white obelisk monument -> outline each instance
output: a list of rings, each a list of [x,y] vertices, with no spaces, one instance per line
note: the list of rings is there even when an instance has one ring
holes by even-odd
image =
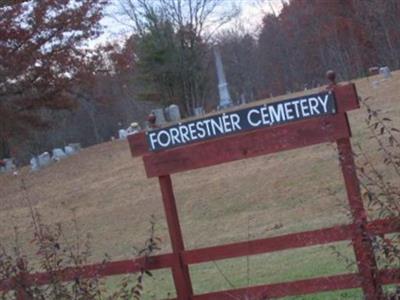
[[[214,46],[214,52],[216,68],[217,72],[218,82],[219,97],[220,97],[218,109],[223,109],[232,106],[232,101],[228,90],[228,86],[226,80],[224,72],[223,67],[221,56],[218,48]]]

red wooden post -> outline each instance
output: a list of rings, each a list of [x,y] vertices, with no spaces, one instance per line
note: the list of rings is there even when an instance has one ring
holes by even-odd
[[[19,275],[18,273],[16,280],[15,278],[16,290],[15,289],[16,296],[16,300],[25,300],[27,299],[25,290],[24,286],[25,286],[26,268],[25,261],[24,263],[23,259],[18,259],[17,264],[17,266],[19,270]]]
[[[22,288],[18,288],[16,291],[16,300],[26,300],[25,297],[25,292]]]
[[[354,237],[352,241],[359,271],[362,281],[362,287],[366,300],[378,300],[383,299],[383,292],[379,277],[379,273],[371,241],[366,231],[367,215],[363,203],[360,191],[359,183],[356,171],[351,144],[349,138],[342,138],[337,141],[340,162],[345,183],[348,198],[353,220],[356,230]]]
[[[183,258],[184,244],[181,231],[173,189],[170,175],[159,176],[159,181],[161,190],[164,207],[167,220],[168,228],[172,246],[173,253],[178,257],[178,261],[172,268],[172,273],[177,293],[178,300],[188,300],[192,299],[193,293],[190,277],[188,266],[184,263]]]

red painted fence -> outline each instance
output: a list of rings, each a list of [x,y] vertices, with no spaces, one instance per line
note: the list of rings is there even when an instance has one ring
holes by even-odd
[[[354,163],[350,139],[351,134],[346,112],[359,107],[358,98],[354,85],[350,84],[342,86],[333,86],[333,90],[337,104],[337,115],[305,120],[268,128],[262,128],[247,132],[158,152],[149,152],[144,133],[129,136],[132,156],[142,156],[148,177],[158,177],[173,251],[172,253],[133,260],[120,261],[91,265],[80,268],[68,268],[56,274],[63,280],[70,281],[78,277],[84,278],[107,276],[136,272],[143,268],[150,270],[165,268],[171,269],[178,299],[183,300],[220,300],[236,298],[247,299],[264,299],[354,288],[361,288],[367,300],[378,300],[383,299],[382,285],[400,283],[400,269],[378,270],[371,242],[370,237],[392,233],[400,231],[400,223],[398,219],[382,219],[368,222],[360,193],[359,184]],[[343,176],[353,220],[352,224],[337,226],[328,228],[224,245],[191,250],[185,250],[170,174],[232,161],[327,142],[336,142]],[[358,268],[358,273],[336,275],[282,283],[272,284],[194,295],[189,270],[189,265],[224,259],[332,243],[347,240],[352,241]],[[49,283],[50,276],[45,273],[23,274],[24,285],[43,285]],[[9,280],[0,283],[0,291],[17,289],[16,280]]]

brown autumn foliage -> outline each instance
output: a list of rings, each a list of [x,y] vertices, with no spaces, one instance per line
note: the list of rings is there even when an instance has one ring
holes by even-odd
[[[100,27],[99,22],[102,17],[103,8],[108,0],[87,0],[83,1],[61,0],[43,0],[45,1],[24,2],[0,7],[0,143],[2,155],[7,155],[10,139],[26,134],[29,129],[46,127],[46,121],[41,116],[42,110],[57,110],[70,108],[74,105],[74,101],[67,92],[69,88],[82,78],[82,71],[88,72],[86,60],[89,54],[83,47],[88,39],[94,38],[100,34]]]
[[[376,66],[380,67],[385,65],[392,69],[398,69],[400,65],[400,27],[396,19],[400,12],[400,2],[396,0],[382,1],[378,0],[294,0],[285,2],[282,9],[279,13],[265,15],[259,33],[249,32],[233,29],[221,36],[219,40],[228,82],[235,101],[243,92],[248,101],[286,93],[290,91],[296,91],[319,86],[324,84],[323,74],[330,69],[336,70],[340,80],[347,80],[367,75],[370,67]]]

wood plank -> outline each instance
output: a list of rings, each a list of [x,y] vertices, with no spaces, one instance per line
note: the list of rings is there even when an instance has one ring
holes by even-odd
[[[349,224],[311,231],[289,234],[281,236],[267,238],[230,244],[210,247],[184,251],[183,258],[186,264],[194,264],[223,259],[252,255],[298,248],[321,244],[325,244],[347,240],[351,240],[354,232],[354,226]],[[367,229],[370,234],[378,235],[383,234],[396,232],[400,232],[400,223],[398,218],[389,218],[371,221],[367,225]]]
[[[145,130],[140,132],[132,135],[128,135],[127,139],[129,144],[130,149],[132,157],[140,156],[144,154],[149,152],[149,151],[146,139]]]
[[[237,289],[225,291],[214,292],[195,296],[192,300],[220,300],[245,299],[246,295],[250,299],[266,299],[278,297],[293,296],[346,289],[357,288],[361,286],[361,280],[358,274],[346,274],[342,275],[338,275],[316,278],[302,280],[284,283],[262,285],[253,287]],[[400,282],[400,269],[380,270],[380,276],[384,284],[392,284]]]
[[[347,85],[336,86],[332,89],[335,95],[337,110],[339,113],[343,113],[347,111],[356,109],[360,107],[359,105],[358,96],[354,84],[345,84]],[[150,152],[146,140],[145,132],[143,131],[133,135],[128,136],[128,140],[132,156],[141,156]],[[259,105],[263,102],[257,102],[257,105]]]
[[[349,138],[344,138],[337,141],[337,145],[339,154],[339,159],[343,175],[344,182],[353,222],[356,225],[352,242],[356,259],[356,263],[360,274],[362,277],[362,287],[364,294],[366,300],[374,300],[383,298],[383,292],[378,273],[378,269],[373,247],[372,241],[366,233],[367,219],[367,213],[364,207],[355,165],[351,143]]]
[[[360,105],[357,92],[356,89],[355,84],[351,83],[350,84],[342,85],[338,85],[333,88],[333,91],[336,99],[337,111],[340,113],[342,113],[360,108]]]
[[[213,292],[194,296],[192,300],[221,300],[244,299],[268,299],[289,296],[302,295],[328,291],[356,288],[360,286],[360,280],[358,274],[345,274],[343,275],[339,275],[315,278],[282,283],[262,285],[258,286],[242,288],[224,291]]]
[[[326,142],[332,142],[341,138],[350,137],[350,128],[345,114],[338,114],[338,115],[321,118],[310,119],[274,127],[261,128],[256,130],[200,143],[172,149],[156,153],[147,154],[143,156],[146,172],[148,177],[160,176],[219,164],[226,162],[293,149]]]
[[[191,299],[193,292],[188,265],[182,261],[181,256],[185,250],[176,204],[175,197],[173,191],[172,182],[170,176],[160,176],[159,181],[163,203],[166,216],[172,249],[178,260],[176,264],[172,268],[172,274],[178,298],[181,299]]]
[[[103,277],[108,276],[125,274],[138,272],[143,268],[148,270],[152,270],[172,267],[178,263],[178,259],[176,255],[170,254],[163,254],[161,255],[153,256],[145,258],[140,258],[132,260],[125,260],[88,265],[81,267],[69,267],[55,273],[51,276],[45,272],[41,272],[25,275],[25,280],[24,284],[28,285],[44,285],[50,282],[51,278],[55,276],[62,281],[71,281],[78,277],[83,278]],[[15,279],[11,279],[6,281],[0,282],[0,291],[11,290],[15,285]]]
[[[185,251],[183,258],[186,264],[193,264],[227,258],[263,253],[266,252],[261,248],[270,249],[272,251],[284,250],[291,246],[294,248],[310,246],[316,244],[310,236],[316,231],[310,231],[297,234],[290,234],[283,236],[233,244],[229,245],[190,250]],[[85,278],[90,278],[94,276],[108,276],[126,274],[139,271],[142,266],[149,270],[165,268],[170,268],[177,264],[177,257],[171,253],[148,257],[146,264],[143,258],[111,262],[104,264],[95,264],[86,266],[81,268],[75,267],[67,268],[56,274],[62,281],[69,281],[73,280],[78,276]],[[351,239],[350,233],[352,225],[343,225],[339,226],[318,230],[316,235],[321,243],[328,243],[338,241]],[[379,235],[388,233],[399,232],[399,218],[386,218],[372,221],[367,224],[367,228],[370,233]],[[383,284],[400,283],[400,269],[394,269],[381,271],[381,280]],[[26,275],[28,285],[34,283],[38,285],[43,285],[48,283],[51,277],[46,273],[35,273]],[[10,279],[0,282],[0,291],[12,290],[15,285],[15,279]],[[282,240],[289,240],[293,238],[293,235],[298,235],[292,245],[286,244],[281,242]],[[272,246],[275,241],[280,246]]]
[[[305,232],[295,233],[274,237],[242,242],[218,246],[190,250],[184,251],[183,258],[186,264],[194,264],[223,259],[245,256],[272,252],[298,248],[321,244],[331,243],[351,239],[353,234],[353,225],[344,225],[328,228]]]
[[[380,277],[382,284],[399,284],[400,282],[400,269],[386,269],[380,271]]]
[[[396,218],[394,217],[392,218],[380,219],[369,222],[366,227],[369,232],[376,235],[379,235],[391,233],[400,232],[400,218]]]

